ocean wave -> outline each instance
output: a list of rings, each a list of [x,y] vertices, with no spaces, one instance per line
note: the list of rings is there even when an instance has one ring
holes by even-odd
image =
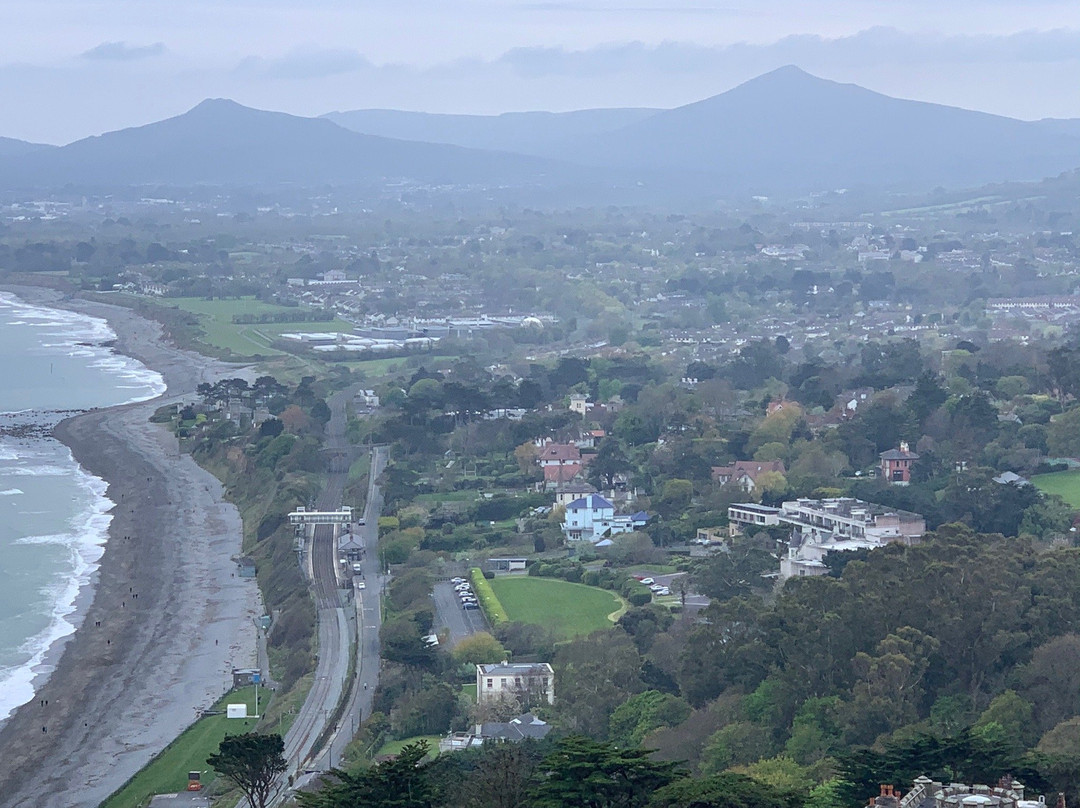
[[[73,470],[51,465],[42,465],[38,466],[27,466],[4,469],[3,476],[24,477],[63,476],[69,476],[73,474]]]
[[[116,404],[128,404],[155,398],[166,392],[166,384],[162,375],[133,358],[117,352],[111,347],[102,344],[116,339],[117,335],[105,319],[81,313],[30,304],[10,294],[0,292],[0,310],[7,310],[17,318],[16,322],[28,326],[54,329],[40,334],[49,341],[42,340],[42,346],[48,350],[60,352],[70,357],[91,359],[88,366],[102,369],[116,380],[127,383],[116,388],[128,391],[135,385],[140,392]]]
[[[15,496],[20,495],[24,493],[23,491],[17,488],[10,488],[12,489],[0,490],[0,496]]]
[[[115,505],[104,495],[108,485],[102,480],[82,470],[69,455],[69,461],[74,467],[78,483],[90,497],[85,510],[69,520],[69,531],[63,534],[29,537],[19,542],[29,544],[58,544],[69,548],[69,568],[54,575],[54,582],[43,591],[53,605],[49,624],[46,629],[25,641],[18,651],[27,660],[18,666],[0,669],[0,721],[5,720],[14,710],[34,697],[34,680],[40,675],[51,673],[51,666],[44,664],[49,652],[57,642],[71,635],[81,621],[75,611],[80,592],[90,582],[103,554],[112,517],[109,512]]]

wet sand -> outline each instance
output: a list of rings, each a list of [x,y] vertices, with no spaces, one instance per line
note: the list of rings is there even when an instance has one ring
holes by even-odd
[[[72,309],[107,319],[118,336],[117,350],[162,373],[169,388],[160,399],[88,412],[63,421],[53,431],[85,469],[109,483],[107,495],[115,504],[108,543],[93,584],[80,609],[81,625],[57,652],[60,661],[33,701],[22,707],[0,728],[0,803],[11,808],[93,808],[134,774],[224,692],[231,682],[231,668],[255,665],[255,630],[251,619],[262,612],[255,581],[236,577],[235,559],[241,551],[241,520],[235,507],[224,502],[221,484],[187,457],[179,455],[175,437],[148,419],[160,405],[190,397],[199,382],[243,374],[242,370],[173,347],[162,340],[160,326],[124,308],[68,299],[44,289],[8,289],[31,303]]]

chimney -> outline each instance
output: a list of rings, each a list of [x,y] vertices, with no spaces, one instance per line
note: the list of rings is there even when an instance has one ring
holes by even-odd
[[[1066,808],[1066,803],[1065,796],[1063,792],[1059,792],[1057,802],[1057,808]]]
[[[874,804],[875,808],[899,808],[899,793],[894,790],[894,786],[890,784],[882,784],[880,787],[880,795],[874,799]]]

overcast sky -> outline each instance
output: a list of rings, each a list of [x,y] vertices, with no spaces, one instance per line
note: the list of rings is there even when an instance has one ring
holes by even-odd
[[[815,74],[896,95],[1026,118],[1080,117],[1080,2],[1055,0],[479,0],[116,0],[0,0],[0,135],[56,143],[179,114],[207,97],[229,97],[247,105],[305,115],[367,107],[474,113],[611,106],[675,106],[722,92],[755,75],[785,64],[796,64]]]

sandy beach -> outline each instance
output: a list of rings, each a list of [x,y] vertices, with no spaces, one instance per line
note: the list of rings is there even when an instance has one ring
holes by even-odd
[[[29,302],[74,310],[107,319],[118,337],[117,350],[162,373],[169,389],[159,399],[81,414],[60,423],[53,431],[85,469],[109,483],[107,495],[115,504],[107,546],[90,593],[85,593],[79,629],[64,642],[56,667],[31,703],[22,706],[0,729],[0,803],[11,808],[94,808],[170,742],[229,686],[231,668],[255,665],[255,631],[252,619],[262,612],[255,581],[236,577],[235,557],[241,552],[242,523],[235,507],[223,501],[222,485],[187,456],[180,455],[173,435],[147,420],[160,405],[189,396],[200,382],[242,374],[238,369],[169,345],[162,339],[160,326],[120,307],[67,298],[46,289],[8,289]]]

